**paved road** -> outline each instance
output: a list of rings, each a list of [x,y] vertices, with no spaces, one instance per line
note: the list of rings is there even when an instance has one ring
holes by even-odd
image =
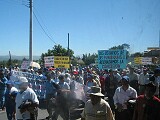
[[[83,108],[77,108],[79,109],[74,109],[71,113],[71,120],[80,120],[80,113],[82,112]],[[48,115],[47,111],[45,110],[47,109],[39,109],[38,112],[38,120],[45,120],[45,119]],[[0,111],[0,120],[7,120],[6,112],[1,110]],[[59,116],[58,120],[64,120]]]

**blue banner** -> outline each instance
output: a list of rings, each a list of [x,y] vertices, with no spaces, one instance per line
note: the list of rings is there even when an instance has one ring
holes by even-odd
[[[127,51],[125,50],[98,50],[98,65],[99,69],[122,69],[126,68],[126,62],[127,64],[126,55]]]

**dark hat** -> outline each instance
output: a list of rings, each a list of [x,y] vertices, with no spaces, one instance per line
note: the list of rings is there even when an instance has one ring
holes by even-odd
[[[145,89],[147,87],[151,88],[152,93],[153,92],[156,92],[156,85],[152,82],[147,83],[149,84],[145,84]]]
[[[153,88],[157,86],[152,82],[148,82],[150,83],[145,84],[145,87],[153,87]]]
[[[129,81],[129,77],[127,76],[123,76],[122,79],[123,80],[127,81],[128,83]]]
[[[156,68],[154,71],[154,74],[159,74],[160,72],[160,68]]]
[[[90,74],[90,72],[87,76],[87,78],[91,78],[92,79],[93,78],[93,74]]]
[[[59,80],[63,80],[65,77],[65,75],[64,74],[60,74],[58,78]]]

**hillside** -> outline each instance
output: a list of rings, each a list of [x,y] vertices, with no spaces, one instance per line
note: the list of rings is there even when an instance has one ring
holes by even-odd
[[[28,56],[17,56],[13,55],[12,57],[12,61],[14,59],[18,60],[22,60],[24,58],[28,59],[30,57]],[[0,56],[0,61],[4,61],[9,60],[9,56]],[[33,60],[39,60],[40,58],[40,56],[33,56]]]

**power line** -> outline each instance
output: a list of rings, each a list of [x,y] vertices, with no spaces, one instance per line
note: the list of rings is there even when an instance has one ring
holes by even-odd
[[[41,24],[37,16],[36,16],[35,12],[33,11],[33,14],[36,19],[36,20],[44,33],[51,41],[54,42],[54,44],[58,44],[52,39],[53,37],[51,35],[48,34],[49,32],[47,28],[43,22],[41,18],[41,20],[43,24],[43,26]],[[23,5],[29,8],[29,0],[0,0],[0,1],[8,3],[8,4],[14,4],[14,5]],[[33,6],[34,10],[36,10],[37,11],[36,8]],[[45,26],[46,30],[44,29]],[[41,17],[39,17],[40,19]],[[48,33],[47,32],[48,31]],[[38,13],[38,12],[37,12]],[[40,16],[40,15],[39,15]],[[43,26],[44,26],[44,27]],[[46,31],[47,30],[47,31]]]
[[[50,39],[51,37],[54,42],[53,37],[51,34],[49,34],[50,33],[48,29],[47,28],[47,27],[44,23],[42,18],[36,8],[33,6],[34,12],[35,10],[37,14],[36,15],[38,15],[37,19],[38,17],[43,25],[43,30],[45,26],[45,30],[47,34],[48,32],[49,37],[50,35]],[[35,14],[35,12],[33,13]],[[42,25],[41,24],[41,26],[42,26]]]
[[[38,23],[45,34],[50,40],[56,44],[57,44],[49,35],[45,30],[39,21],[35,13],[33,11],[33,14],[35,17]]]

